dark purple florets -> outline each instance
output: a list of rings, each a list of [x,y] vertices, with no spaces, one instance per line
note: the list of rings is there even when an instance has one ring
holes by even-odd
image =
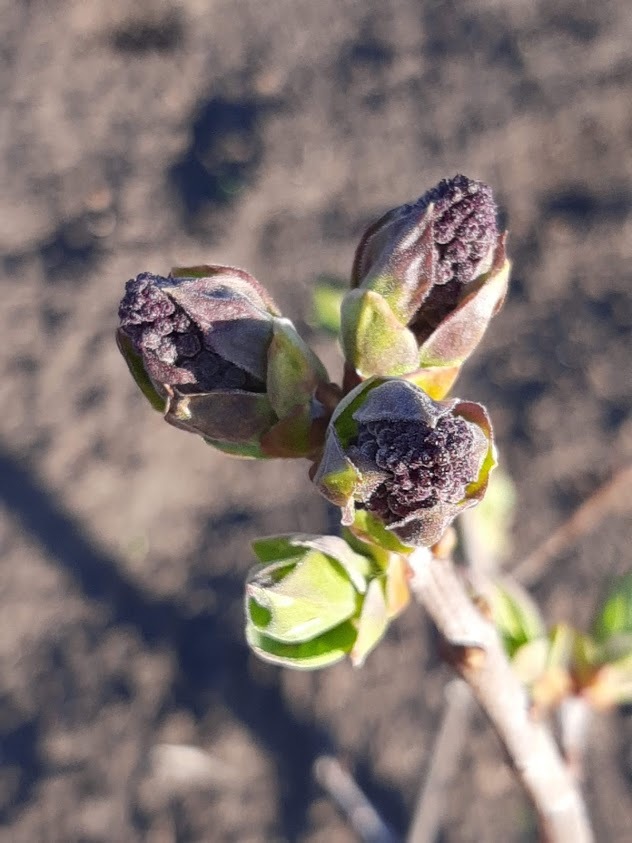
[[[445,416],[439,419],[434,429],[422,421],[378,421],[360,425],[354,451],[388,475],[361,505],[378,517],[386,524],[392,524],[422,509],[428,509],[440,503],[455,504],[464,499],[466,486],[477,478],[480,467],[480,449],[476,446],[474,429],[461,417]]]
[[[265,392],[265,385],[244,370],[224,359],[205,345],[202,332],[186,313],[161,287],[170,285],[174,281],[149,273],[144,273],[127,282],[125,294],[119,306],[120,327],[131,340],[135,349],[141,355],[150,374],[160,382],[202,392],[217,389],[237,389],[255,392]]]
[[[467,284],[480,274],[481,261],[489,255],[497,242],[498,230],[496,219],[496,207],[491,188],[481,182],[470,179],[463,175],[457,175],[451,179],[445,179],[421,197],[417,204],[421,207],[434,203],[436,216],[434,223],[434,242],[439,256],[435,279],[436,284],[443,285],[453,280],[461,284]]]

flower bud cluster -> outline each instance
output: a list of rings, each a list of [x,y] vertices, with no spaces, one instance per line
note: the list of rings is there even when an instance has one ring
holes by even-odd
[[[436,273],[434,280],[435,285],[443,285],[453,280],[461,284],[469,283],[489,268],[498,236],[496,217],[496,208],[491,189],[486,184],[458,175],[451,179],[445,179],[421,197],[413,208],[420,211],[428,209],[430,205],[434,205],[434,247],[438,254]]]
[[[343,509],[343,523],[353,526],[358,510],[366,510],[407,546],[428,546],[437,543],[458,513],[481,500],[487,485],[489,473],[495,464],[495,453],[490,422],[482,405],[455,400],[436,402],[409,380],[398,378],[375,378],[360,384],[336,408],[328,428],[323,456],[313,478],[322,494]]]
[[[330,382],[322,363],[280,311],[265,288],[243,269],[215,265],[178,268],[163,276],[145,272],[128,281],[119,309],[118,345],[133,376],[146,397],[171,425],[199,435],[209,444],[229,455],[259,458],[304,457],[312,461],[311,478],[322,495],[341,509],[345,538],[294,534],[258,540],[254,548],[261,564],[251,572],[246,589],[246,637],[256,654],[274,663],[304,669],[321,667],[348,656],[359,666],[409,599],[407,558],[413,548],[437,546],[458,514],[482,500],[496,459],[491,423],[482,405],[446,396],[504,299],[510,271],[491,188],[459,174],[436,185],[415,202],[391,210],[366,230],[356,251],[350,288],[341,305],[341,342],[346,360],[342,388]]]
[[[322,410],[315,393],[329,382],[326,371],[312,350],[302,341],[291,322],[283,318],[267,291],[244,270],[221,266],[201,266],[174,270],[167,278],[146,272],[129,281],[119,309],[120,327],[118,333],[119,346],[136,381],[155,407],[164,411],[166,420],[175,426],[201,435],[208,443],[231,455],[255,457],[306,457],[318,450]]]

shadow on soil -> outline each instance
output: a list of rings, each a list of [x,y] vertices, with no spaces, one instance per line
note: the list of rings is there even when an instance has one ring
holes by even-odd
[[[211,612],[188,617],[176,600],[152,598],[123,574],[116,560],[95,545],[80,526],[39,484],[28,468],[5,451],[0,451],[0,498],[7,509],[73,580],[86,596],[104,606],[109,614],[105,627],[130,626],[137,630],[148,648],[166,644],[176,653],[179,668],[176,682],[169,700],[170,708],[189,710],[199,719],[207,712],[209,690],[216,693],[276,761],[282,792],[282,834],[288,839],[296,839],[307,824],[307,811],[315,793],[311,767],[318,754],[336,751],[328,732],[312,723],[303,722],[286,704],[276,676],[271,684],[261,685],[246,670],[248,655],[241,628],[232,628]],[[48,772],[38,749],[40,723],[26,720],[8,714],[2,717],[4,762],[20,769],[19,783],[4,814],[16,810]],[[223,603],[241,601],[243,584],[240,577],[220,576],[209,582]],[[368,792],[384,798],[384,806],[402,817],[405,812],[398,795],[363,775]],[[232,515],[210,524],[216,542],[235,528]],[[49,701],[49,706],[73,707],[71,676],[62,699]],[[72,670],[52,647],[47,654],[58,673]],[[133,807],[136,825],[146,828],[147,820],[137,806]],[[107,691],[126,703],[130,693],[113,687]],[[41,716],[64,718],[64,710],[44,711]],[[237,520],[252,519],[257,515],[240,513]]]
[[[280,104],[247,93],[242,97],[216,96],[201,104],[193,115],[190,142],[182,157],[174,163],[169,173],[170,180],[180,199],[183,224],[190,233],[209,237],[218,236],[227,224],[226,211],[237,203],[244,191],[254,182],[263,159],[264,151],[261,129],[262,119]]]

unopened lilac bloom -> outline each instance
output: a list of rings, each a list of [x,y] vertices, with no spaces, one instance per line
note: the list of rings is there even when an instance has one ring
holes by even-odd
[[[394,378],[374,378],[361,384],[347,396],[334,412],[328,429],[323,457],[314,476],[314,481],[323,495],[343,509],[343,524],[353,525],[356,510],[366,510],[407,546],[430,546],[438,542],[455,517],[463,510],[476,504],[483,496],[495,458],[491,426],[486,412],[481,405],[455,399],[437,402],[409,380]]]
[[[291,322],[283,317],[267,291],[246,271],[219,265],[176,269],[167,277],[144,273],[129,281],[119,308],[120,327],[117,335],[119,346],[135,379],[154,406],[164,412],[168,423],[201,435],[211,444],[228,453],[243,456],[305,456],[313,451],[312,426],[320,411],[313,395],[318,385],[328,380],[324,367],[299,336]]]
[[[481,182],[458,175],[442,182],[414,202],[391,210],[366,230],[357,249],[352,274],[352,289],[345,297],[342,310],[341,336],[347,362],[361,378],[410,374],[422,370],[440,370],[431,377],[416,379],[420,385],[427,385],[434,397],[443,397],[458,373],[460,367],[481,339],[491,318],[501,307],[507,289],[509,266],[505,253],[505,235],[499,232],[496,220],[497,210],[491,189]]]

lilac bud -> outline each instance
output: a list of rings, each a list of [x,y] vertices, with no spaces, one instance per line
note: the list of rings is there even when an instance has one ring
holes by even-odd
[[[214,349],[212,332],[206,331],[206,337],[201,325],[213,319],[211,313],[203,315],[192,309],[190,317],[172,294],[174,290],[174,279],[144,273],[127,282],[125,294],[119,306],[120,328],[130,339],[137,353],[142,356],[145,367],[154,381],[171,386],[178,386],[182,392],[203,392],[218,389],[241,389],[252,392],[265,392],[265,372],[253,373],[223,357]],[[205,298],[200,297],[200,304],[209,311],[216,303],[210,295]],[[263,316],[264,325],[269,326],[269,320]],[[252,319],[258,315],[253,311]],[[221,287],[217,292],[221,295]]]
[[[413,207],[417,210],[425,209],[434,204],[434,244],[438,258],[434,284],[443,285],[453,280],[461,284],[467,284],[491,266],[491,255],[495,247],[498,235],[496,219],[496,208],[491,189],[486,184],[458,175],[451,179],[445,179],[421,197]]]
[[[490,188],[481,182],[458,175],[451,179],[444,180],[413,203],[389,211],[366,231],[357,249],[352,274],[352,288],[343,301],[341,335],[347,363],[363,378],[375,375],[402,375],[433,368],[454,369],[454,375],[479,342],[491,318],[499,309],[506,293],[509,266],[504,251],[504,235],[500,234],[496,220],[497,208]],[[445,392],[446,375],[444,370],[433,393]]]
[[[156,409],[164,410],[166,420],[176,426],[202,435],[207,441],[227,453],[244,456],[307,456],[320,446],[314,439],[319,406],[313,396],[319,384],[327,382],[327,375],[319,360],[300,338],[290,321],[283,318],[266,290],[245,271],[231,267],[203,266],[177,269],[167,277],[144,273],[128,282],[120,307],[119,347],[137,383]]]
[[[436,402],[410,381],[395,378],[385,379],[376,378],[364,382],[351,392],[334,412],[328,430],[323,458],[313,479],[325,497],[343,508],[343,523],[352,524],[357,510],[366,510],[406,545],[427,546],[436,543],[459,512],[481,500],[487,485],[488,475],[495,462],[492,432],[486,412],[480,405],[456,400]]]
[[[435,272],[431,289],[409,325],[419,341],[423,341],[442,319],[455,309],[461,299],[464,287],[490,269],[499,234],[496,220],[497,210],[491,188],[481,182],[472,180],[463,175],[458,175],[451,179],[445,179],[425,194],[412,206],[416,212],[434,205],[433,224],[433,241],[435,257]]]
[[[387,527],[423,509],[430,509],[442,504],[455,505],[464,498],[467,486],[476,480],[480,468],[481,446],[486,450],[485,438],[480,430],[459,417],[442,416],[433,427],[423,421],[399,421],[379,420],[359,425],[357,437],[346,453],[355,465],[374,464],[385,476],[378,486],[370,491],[358,505],[376,515]]]

